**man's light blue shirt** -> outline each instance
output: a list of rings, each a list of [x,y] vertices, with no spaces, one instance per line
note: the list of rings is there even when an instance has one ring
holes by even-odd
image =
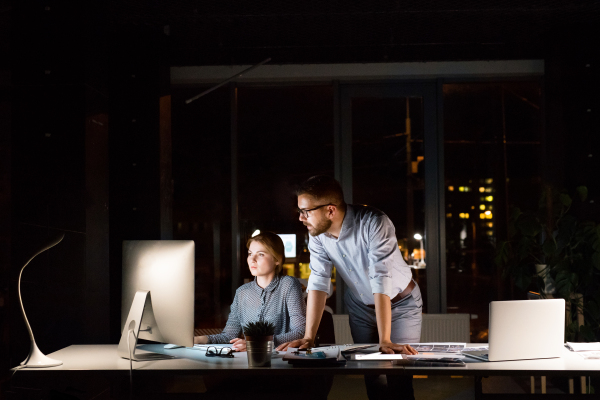
[[[310,254],[310,266],[311,272],[308,282],[308,290],[316,290],[332,293],[331,280],[332,267],[335,266],[338,276],[342,278],[350,290],[367,305],[374,305],[374,293],[380,293],[388,295],[392,299],[406,288],[412,279],[412,273],[401,255],[398,245],[394,227],[389,217],[377,209],[367,206],[347,205],[346,212],[338,239],[326,233],[316,236],[310,236],[308,247]]]

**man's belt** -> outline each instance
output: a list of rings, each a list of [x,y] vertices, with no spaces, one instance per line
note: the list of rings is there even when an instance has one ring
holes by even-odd
[[[393,304],[401,300],[409,295],[412,291],[416,285],[415,281],[411,280],[408,286],[401,292],[392,299],[391,298],[391,303]],[[375,305],[368,305],[366,306],[375,309]]]

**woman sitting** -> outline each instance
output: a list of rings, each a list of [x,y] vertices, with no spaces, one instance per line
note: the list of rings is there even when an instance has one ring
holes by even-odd
[[[198,344],[219,343],[233,343],[232,347],[238,351],[246,351],[246,340],[238,338],[242,332],[242,327],[251,322],[262,321],[270,322],[275,325],[274,346],[304,337],[306,321],[306,305],[302,296],[302,287],[296,278],[282,275],[283,264],[285,260],[283,242],[279,236],[271,232],[263,232],[247,241],[248,254],[247,261],[251,274],[255,277],[254,281],[243,285],[237,289],[226,326],[220,334],[194,337],[194,343]]]

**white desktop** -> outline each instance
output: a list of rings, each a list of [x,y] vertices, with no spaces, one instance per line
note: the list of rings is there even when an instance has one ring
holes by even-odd
[[[193,347],[195,277],[194,259],[195,243],[190,240],[151,240],[149,241],[123,241],[122,317],[121,321],[122,335],[117,349],[120,357],[138,361],[165,357],[161,354],[135,354],[137,338],[189,347]]]

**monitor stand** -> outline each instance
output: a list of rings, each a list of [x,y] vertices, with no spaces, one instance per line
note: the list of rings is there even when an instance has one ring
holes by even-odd
[[[136,354],[136,347],[140,332],[149,332],[151,335],[153,329],[158,331],[158,327],[153,312],[150,291],[142,290],[138,290],[135,295],[126,321],[118,347],[118,355],[123,358],[135,361],[145,361],[167,359],[172,359],[176,357],[155,353],[140,353]],[[140,329],[142,325],[146,325],[146,329]],[[160,332],[154,332],[160,337]]]

